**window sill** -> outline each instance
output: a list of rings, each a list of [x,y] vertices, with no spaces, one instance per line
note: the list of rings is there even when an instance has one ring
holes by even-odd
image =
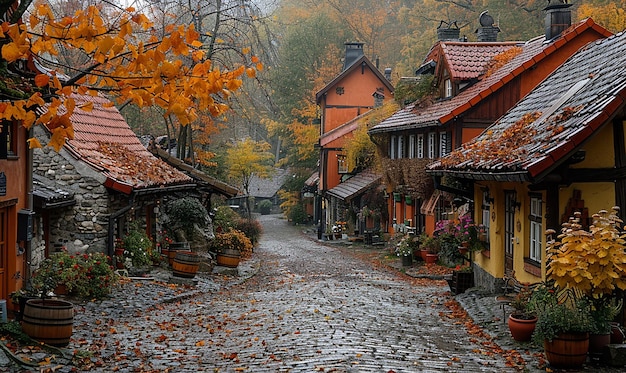
[[[490,258],[490,250],[482,250],[481,253],[484,257],[489,258]]]
[[[524,271],[537,277],[541,277],[541,263],[536,261],[529,258],[524,258]]]

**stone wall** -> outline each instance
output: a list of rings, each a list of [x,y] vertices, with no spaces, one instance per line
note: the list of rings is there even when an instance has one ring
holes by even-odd
[[[110,212],[108,190],[103,186],[105,176],[72,156],[63,148],[58,153],[49,146],[39,149],[35,149],[33,160],[33,172],[43,177],[60,189],[73,192],[77,203],[73,206],[49,211],[50,231],[48,232],[50,245],[61,244],[71,253],[82,252],[106,252],[107,229]]]
[[[503,290],[504,283],[503,279],[496,278],[477,265],[473,265],[475,286],[483,289],[487,291],[492,294],[501,294]]]

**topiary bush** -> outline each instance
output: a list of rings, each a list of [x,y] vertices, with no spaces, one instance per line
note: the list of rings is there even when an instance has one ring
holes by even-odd
[[[170,223],[175,229],[182,228],[188,237],[192,237],[196,225],[202,228],[207,226],[210,222],[209,214],[206,209],[198,199],[193,197],[184,197],[170,202],[167,206],[167,214],[169,215]]]

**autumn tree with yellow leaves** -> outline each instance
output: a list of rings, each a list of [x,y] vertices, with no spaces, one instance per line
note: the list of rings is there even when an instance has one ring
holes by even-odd
[[[229,170],[228,175],[229,179],[239,184],[245,193],[247,213],[249,218],[251,217],[250,194],[250,185],[253,177],[266,178],[272,175],[274,170],[273,165],[274,156],[270,151],[270,145],[266,142],[261,141],[259,142],[247,138],[231,145],[227,151],[226,160],[226,164]]]
[[[227,69],[217,68],[203,47],[202,36],[193,24],[164,24],[160,32],[148,17],[132,8],[107,8],[105,14],[98,5],[77,10],[72,14],[56,15],[47,2],[35,4],[27,20],[20,22],[25,9],[20,6],[13,12],[12,19],[1,24],[0,37],[2,59],[10,70],[24,70],[17,67],[27,61],[38,70],[33,79],[33,93],[28,97],[23,93],[3,92],[6,100],[0,104],[0,119],[21,121],[26,128],[43,124],[53,133],[48,144],[59,150],[66,140],[74,138],[70,117],[74,110],[92,110],[89,103],[77,108],[74,95],[93,95],[104,94],[118,104],[131,103],[141,108],[152,106],[162,108],[164,116],[172,118],[184,126],[194,122],[202,111],[215,118],[229,109],[227,101],[233,92],[241,88],[243,76],[254,77],[263,67],[258,58],[249,54],[249,49],[242,49],[240,54],[248,56],[247,63]],[[63,72],[54,66],[55,56],[69,51],[81,55],[87,62],[78,66],[66,66]],[[28,141],[31,148],[42,146],[34,137]],[[47,110],[39,116],[39,109],[45,106]]]

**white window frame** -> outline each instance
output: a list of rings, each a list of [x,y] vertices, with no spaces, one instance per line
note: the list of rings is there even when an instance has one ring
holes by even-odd
[[[483,198],[481,210],[482,212],[482,221],[481,223],[483,227],[485,233],[484,242],[489,243],[490,238],[490,226],[491,218],[490,207],[491,201],[489,200],[490,196],[489,190],[483,190]]]
[[[449,98],[453,96],[452,82],[451,79],[446,79],[444,82],[444,98]]]
[[[424,158],[424,135],[422,134],[418,134],[417,137],[417,145],[416,143],[417,151],[417,158],[422,159]]]
[[[439,135],[439,157],[442,157],[448,154],[447,148],[448,136],[447,132],[440,132]]]
[[[405,146],[404,141],[405,143],[405,138],[403,135],[399,135],[397,138],[397,158],[400,159],[404,158],[405,156]]]
[[[436,156],[435,151],[436,150],[435,143],[435,135],[437,135],[433,132],[429,132],[428,135],[428,148],[427,150],[429,159],[435,159]]]
[[[412,159],[415,158],[416,154],[415,143],[415,135],[409,135],[408,154],[408,158]]]
[[[543,203],[540,196],[530,196],[530,208],[529,219],[530,223],[529,252],[529,259],[540,263],[542,259],[543,243],[543,226],[542,215]]]
[[[392,159],[396,159],[396,136],[394,135],[393,134],[390,138],[390,151],[389,158]]]
[[[337,155],[338,168],[337,169],[339,174],[343,174],[348,173],[348,167],[347,160],[347,156],[342,154],[338,154],[340,155]]]

